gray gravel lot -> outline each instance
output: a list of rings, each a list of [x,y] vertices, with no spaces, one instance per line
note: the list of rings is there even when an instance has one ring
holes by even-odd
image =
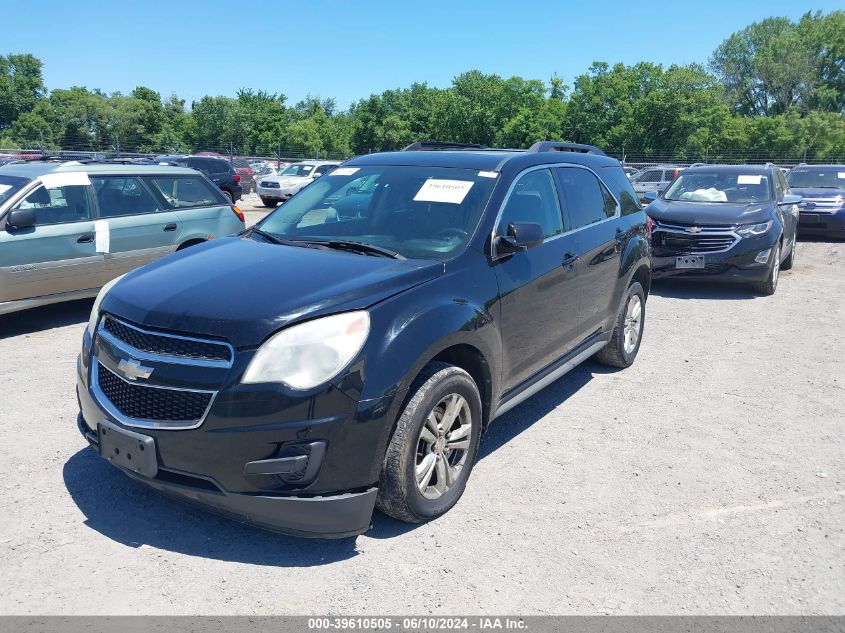
[[[845,612],[845,432],[845,338],[845,243],[801,242],[795,269],[782,275],[777,295],[761,299],[740,288],[658,283],[649,301],[644,342],[634,367],[617,373],[590,361],[499,419],[482,442],[481,457],[462,500],[447,516],[426,525],[409,526],[376,514],[372,530],[356,539],[311,542],[264,532],[174,502],[127,478],[96,456],[75,429],[74,364],[91,301],[83,301],[0,317],[0,480],[3,514],[0,524],[0,614],[375,614],[379,613],[838,614]]]

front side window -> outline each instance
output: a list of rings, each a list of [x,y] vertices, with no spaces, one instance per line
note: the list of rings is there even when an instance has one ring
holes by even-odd
[[[1,204],[10,198],[27,184],[30,180],[22,177],[12,176],[0,175],[0,204]]]
[[[763,174],[743,173],[735,171],[726,172],[712,171],[697,171],[690,173],[683,173],[669,186],[664,195],[665,200],[716,203],[740,203],[744,204],[762,202],[772,200],[771,185],[768,176]]]
[[[396,165],[384,166],[349,167],[331,172],[315,181],[259,223],[258,228],[273,237],[318,247],[335,248],[329,242],[351,242],[379,247],[409,258],[433,259],[446,257],[462,249],[475,231],[496,181],[469,169]]]
[[[518,179],[503,209],[497,230],[498,235],[508,235],[508,225],[512,223],[527,222],[539,224],[543,230],[544,237],[548,238],[563,232],[563,221],[557,193],[551,172],[547,169],[541,169],[527,173]]]
[[[791,170],[787,177],[789,187],[798,188],[822,188],[845,189],[845,165],[841,166],[827,167],[797,167]]]
[[[104,218],[132,215],[154,213],[160,210],[158,203],[138,178],[130,177],[92,177],[92,184],[94,188],[99,210],[99,217]]]
[[[608,193],[612,206],[608,204],[605,195],[607,193],[593,173],[585,169],[564,167],[557,169],[562,188],[564,198],[569,230],[573,230],[596,223],[616,214],[616,202]]]
[[[92,206],[88,187],[83,185],[71,185],[62,187],[48,188],[41,185],[15,207],[22,209],[33,209],[35,213],[35,225],[45,225],[74,222],[92,219]]]
[[[199,177],[183,176],[152,176],[145,179],[162,196],[171,209],[176,209],[207,206],[216,206],[228,204],[228,200],[204,179]]]

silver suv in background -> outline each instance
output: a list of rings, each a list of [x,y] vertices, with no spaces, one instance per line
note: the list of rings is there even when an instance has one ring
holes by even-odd
[[[328,161],[309,160],[290,164],[280,174],[273,176],[264,176],[257,180],[256,191],[265,207],[274,207],[287,200],[305,186],[317,178],[335,169],[341,163],[337,161]]]
[[[241,231],[244,227],[244,216],[206,176],[192,169],[160,165],[86,164],[75,162],[38,162],[0,166],[0,314],[61,301],[95,296],[101,286],[131,270],[182,248]]]
[[[645,198],[645,192],[655,192],[658,194],[662,193],[684,168],[673,165],[660,165],[645,168],[631,178],[631,183],[641,202],[646,203],[650,201]]]

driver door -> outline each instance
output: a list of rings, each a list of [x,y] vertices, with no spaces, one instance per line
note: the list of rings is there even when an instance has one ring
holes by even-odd
[[[509,223],[532,222],[541,225],[545,236],[544,242],[535,248],[495,258],[494,267],[498,283],[502,339],[504,358],[503,385],[506,390],[515,387],[571,350],[578,343],[580,294],[576,271],[579,249],[577,234],[567,234],[554,177],[548,168],[530,170],[518,178],[505,201],[496,230],[496,235],[506,235]]]
[[[15,207],[15,209],[28,208],[35,210],[36,221],[34,226],[20,229],[5,229],[0,240],[0,302],[31,298],[97,288],[103,268],[103,255],[96,252],[91,189],[83,184],[49,188],[40,185]]]

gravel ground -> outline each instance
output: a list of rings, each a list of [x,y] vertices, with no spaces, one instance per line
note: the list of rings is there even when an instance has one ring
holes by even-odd
[[[842,614],[845,610],[845,433],[842,323],[845,319],[845,243],[801,242],[795,269],[783,274],[775,297],[758,298],[740,288],[659,283],[648,303],[645,338],[636,364],[616,373],[589,361],[498,420],[483,441],[480,458],[462,501],[441,520],[412,527],[376,514],[372,530],[356,539],[310,542],[264,532],[174,502],[127,478],[95,455],[75,429],[74,361],[91,304],[88,300],[0,317],[0,483],[2,490],[0,614],[425,614],[500,613],[604,614]]]

